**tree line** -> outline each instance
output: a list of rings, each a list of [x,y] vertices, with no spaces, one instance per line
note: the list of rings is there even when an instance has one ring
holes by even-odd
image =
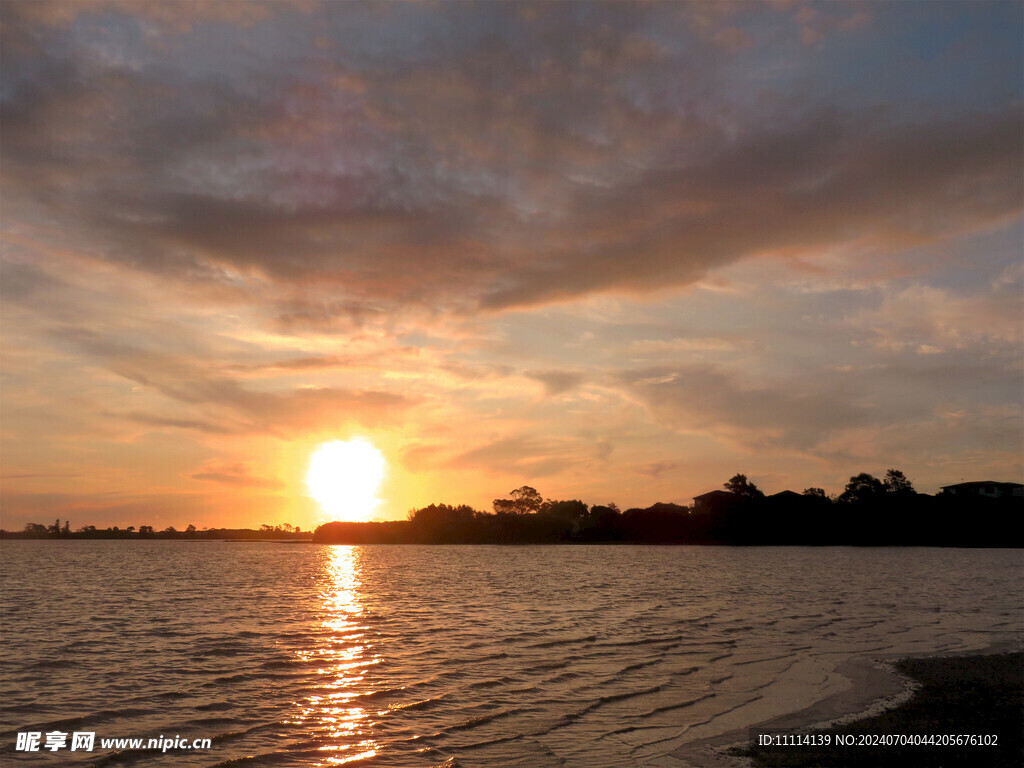
[[[600,543],[771,545],[906,545],[996,547],[1024,547],[1018,521],[1024,514],[1024,498],[992,498],[918,494],[902,470],[890,469],[879,479],[865,472],[851,477],[842,491],[831,496],[818,486],[766,496],[745,474],[736,474],[724,483],[721,490],[697,497],[691,506],[660,502],[647,507],[622,510],[614,503],[589,505],[577,499],[549,500],[527,484],[492,502],[492,511],[480,511],[468,505],[432,504],[409,512],[406,520],[379,522],[332,522],[319,526],[312,534],[312,541],[322,543],[369,544],[541,544]],[[89,524],[72,531],[68,520],[48,526],[29,522],[23,531],[0,531],[0,538],[67,539],[310,540],[311,535],[296,526],[263,524],[259,529],[196,528],[193,524],[180,531],[171,526],[159,531],[148,525],[99,529]]]
[[[0,528],[0,538],[45,539],[165,539],[210,540],[236,539],[247,540],[308,540],[312,534],[290,524],[264,524],[257,529],[204,528],[200,531],[193,523],[179,531],[172,525],[158,531],[151,525],[99,528],[93,525],[86,525],[71,531],[70,521],[65,520],[63,526],[59,518],[50,526],[37,523],[27,523],[22,531],[7,531]]]
[[[864,472],[852,477],[841,492],[831,497],[819,486],[767,496],[744,474],[736,474],[723,485],[723,490],[697,497],[693,506],[659,502],[648,507],[621,510],[614,502],[589,506],[578,499],[546,500],[535,488],[525,485],[494,501],[490,513],[465,505],[434,504],[410,511],[407,520],[369,523],[330,522],[317,528],[312,540],[323,543],[515,544],[602,543],[778,545],[899,545],[1020,547],[1024,542],[1015,522],[1024,510],[1024,498],[989,499],[919,494],[902,471],[890,468],[881,479]]]

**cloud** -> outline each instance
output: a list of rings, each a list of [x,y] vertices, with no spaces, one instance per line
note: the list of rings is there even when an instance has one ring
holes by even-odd
[[[657,367],[626,371],[616,376],[618,385],[647,408],[655,421],[678,431],[706,434],[725,438],[749,451],[780,449],[810,452],[836,430],[877,421],[881,416],[878,410],[858,399],[839,377],[797,385],[793,382],[744,384],[738,376],[701,366]]]
[[[527,371],[526,376],[543,384],[547,395],[552,396],[562,394],[575,388],[585,380],[585,374],[573,371],[551,370],[547,371]]]
[[[878,251],[936,240],[1019,215],[1024,194],[1021,114],[1016,108],[995,115],[952,123],[900,127],[887,133],[854,119],[848,124],[833,116],[780,131],[755,131],[704,164],[648,173],[639,182],[592,196],[584,205],[572,231],[588,233],[589,241],[557,253],[541,266],[513,271],[506,286],[485,296],[484,306],[500,308],[568,298],[592,291],[619,289],[650,291],[695,282],[713,268],[750,256],[782,250],[799,253],[858,243],[871,244]]]
[[[246,464],[230,464],[214,463],[206,466],[203,470],[189,475],[192,479],[209,481],[231,485],[261,488],[281,488],[285,485],[279,481],[253,476]]]
[[[122,413],[108,410],[104,415],[115,418],[125,418],[132,422],[149,426],[191,430],[218,435],[225,435],[237,433],[237,429],[213,420],[189,419],[168,417],[137,411],[130,411]]]
[[[1004,270],[997,282],[996,290],[982,294],[961,294],[926,285],[912,285],[886,293],[883,303],[875,309],[861,313],[850,321],[853,326],[864,329],[870,335],[867,342],[880,350],[897,353],[937,354],[945,351],[975,349],[983,346],[993,354],[1000,349],[1004,354],[1018,351],[1022,340],[1021,311],[1024,307],[1019,291],[1015,289],[1013,281],[1003,281],[1003,276],[1013,273]]]
[[[651,356],[690,352],[729,352],[748,348],[752,344],[751,340],[714,337],[696,337],[690,338],[681,337],[669,339],[638,339],[629,343],[627,350],[630,355]]]
[[[447,466],[457,470],[484,469],[490,473],[507,476],[511,475],[526,479],[546,477],[558,474],[570,467],[607,456],[607,447],[602,444],[592,444],[577,438],[568,437],[558,438],[523,436],[516,436],[494,440],[460,454],[447,461]]]
[[[760,53],[745,46],[736,11],[721,19],[664,9],[605,4],[585,11],[549,5],[534,20],[511,5],[493,4],[462,15],[454,9],[338,4],[239,24],[197,10],[171,47],[154,46],[137,32],[148,17],[119,4],[34,31],[50,44],[8,54],[9,86],[0,106],[5,188],[91,230],[106,242],[97,256],[185,284],[219,283],[277,307],[274,323],[285,332],[379,324],[408,311],[466,312],[531,306],[609,291],[650,292],[687,285],[731,262],[782,249],[809,254],[830,247],[869,243],[878,254],[905,242],[928,242],[966,232],[1021,213],[1021,115],[1018,106],[998,102],[937,117],[922,106],[811,101],[796,113],[784,113],[790,82],[776,109],[751,110],[740,93],[717,88],[725,78],[751,88]],[[250,37],[273,23],[277,34],[264,51],[250,50]],[[661,24],[695,47],[665,45],[653,31]],[[346,45],[307,47],[315,33]],[[390,37],[409,43],[401,52],[383,45]],[[214,32],[224,38],[215,51],[206,42]],[[736,50],[720,60],[720,43]]]
[[[84,329],[63,328],[58,333],[62,343],[73,347],[111,372],[163,397],[163,408],[174,407],[174,414],[128,411],[121,415],[136,422],[220,434],[263,432],[286,434],[328,423],[335,425],[350,423],[371,426],[392,422],[417,401],[404,395],[377,389],[356,389],[319,386],[264,390],[247,387],[201,358],[177,356],[134,345]]]
[[[330,425],[334,428],[349,424],[372,426],[391,423],[400,418],[399,414],[413,405],[414,401],[401,395],[377,390],[361,391],[323,387],[270,392],[258,392],[247,389],[227,379],[176,380],[172,382],[150,380],[128,370],[117,371],[129,379],[154,388],[167,397],[180,403],[207,410],[207,418],[198,420],[184,420],[134,413],[129,415],[132,419],[163,426],[198,429],[206,432],[238,434],[263,432],[284,435]]]
[[[879,466],[910,466],[942,483],[950,483],[966,477],[1005,478],[1019,477],[1024,470],[1024,421],[1019,407],[995,407],[982,404],[963,409],[936,409],[917,418],[890,425],[878,424],[841,430],[832,435],[821,447],[821,452],[835,464],[854,466],[870,461]]]
[[[870,454],[870,449],[857,450],[849,447],[865,439],[904,448],[906,456],[943,452],[953,455],[968,449],[1002,456],[1013,452],[1019,444],[1021,361],[1016,353],[996,354],[985,345],[975,344],[967,348],[946,350],[938,354],[924,354],[918,346],[904,351],[873,348],[865,364],[813,369],[813,375],[800,377],[792,363],[780,365],[782,376],[750,376],[750,361],[735,369],[712,365],[681,365],[629,369],[609,376],[609,384],[645,407],[653,421],[679,433],[707,436],[755,456],[780,450],[837,462]],[[931,430],[922,425],[938,420],[935,413],[959,413],[964,416],[956,429],[940,429],[945,438],[941,445],[914,437]],[[1010,413],[1013,417],[997,419],[980,414]],[[897,459],[900,454],[894,449],[888,454]]]

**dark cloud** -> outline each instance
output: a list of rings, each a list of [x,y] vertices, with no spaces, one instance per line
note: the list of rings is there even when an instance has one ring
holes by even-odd
[[[1017,109],[956,123],[908,127],[883,133],[857,119],[844,126],[834,119],[795,126],[788,132],[758,132],[701,166],[652,172],[637,183],[599,194],[581,206],[576,231],[590,236],[590,241],[560,253],[542,266],[512,272],[506,287],[485,297],[484,305],[499,308],[575,296],[591,291],[615,289],[651,290],[695,281],[713,268],[747,256],[782,250],[805,252],[861,242],[883,253],[893,247],[940,238],[1019,215],[1024,191],[1023,115]]]
[[[210,420],[175,418],[137,411],[122,413],[109,411],[103,414],[109,418],[125,418],[132,422],[149,426],[191,430],[217,435],[232,434],[243,430]]]
[[[284,486],[281,482],[253,476],[245,465],[240,464],[232,465],[215,465],[208,467],[202,471],[191,474],[190,477],[197,480],[202,480],[238,486],[265,488],[280,488]]]
[[[788,382],[773,385],[745,383],[737,376],[699,366],[654,368],[626,372],[618,376],[619,385],[646,406],[658,422],[680,431],[709,432],[758,451],[783,448],[810,452],[838,430],[877,423],[886,416],[864,400],[839,376],[798,386]]]
[[[4,480],[25,479],[48,478],[77,478],[82,476],[80,474],[68,473],[33,474],[27,473],[22,473],[20,474],[16,474],[0,475],[0,479]]]
[[[58,334],[62,343],[85,354],[93,363],[166,398],[178,411],[171,415],[130,411],[123,415],[135,422],[177,428],[192,429],[215,434],[261,432],[285,434],[326,424],[341,425],[352,423],[370,426],[392,422],[417,401],[403,395],[381,390],[364,390],[318,387],[266,390],[252,389],[220,371],[217,365],[205,360],[172,355],[101,335],[85,329],[64,329]]]
[[[450,374],[461,380],[472,382],[507,378],[514,375],[516,370],[513,366],[505,364],[468,364],[460,362],[446,363],[439,366],[440,370]]]
[[[355,353],[343,355],[328,355],[289,357],[265,361],[240,363],[224,365],[225,373],[244,375],[249,374],[270,376],[291,373],[324,371],[394,364],[398,360],[418,357],[419,351],[416,347],[385,348],[364,353]]]
[[[340,389],[325,387],[268,392],[258,392],[247,389],[228,379],[193,379],[162,381],[140,375],[137,370],[112,368],[115,373],[154,389],[174,401],[209,412],[205,419],[179,419],[133,413],[130,418],[160,426],[196,429],[214,433],[234,433],[267,432],[277,434],[287,434],[327,425],[336,426],[354,424],[373,426],[392,423],[399,419],[402,411],[414,405],[415,401],[401,395],[384,391]]]
[[[941,421],[945,411],[976,415],[977,435],[957,434],[955,430],[946,431],[945,449],[954,453],[957,445],[987,443],[989,450],[1013,452],[1022,440],[1018,431],[1021,369],[1017,358],[993,355],[986,348],[976,347],[945,354],[892,353],[875,358],[872,366],[839,370],[817,370],[812,377],[774,380],[703,365],[664,366],[625,371],[612,377],[612,384],[643,404],[657,421],[680,432],[706,433],[753,451],[791,450],[834,460],[844,432],[905,433],[902,443],[913,442],[908,434],[922,431],[924,425]],[[996,429],[992,419],[979,416],[983,413],[1004,413],[1002,429]]]
[[[278,307],[276,325],[287,332],[384,322],[413,306],[429,311],[497,309],[568,299],[602,290],[647,291],[690,283],[717,267],[761,252],[871,242],[880,253],[897,238],[925,241],[967,231],[1021,212],[1021,110],[998,100],[938,118],[906,93],[902,104],[881,91],[846,102],[825,81],[775,79],[776,105],[752,91],[761,54],[756,46],[715,43],[751,39],[737,24],[766,13],[750,6],[720,17],[690,7],[584,4],[445,6],[430,9],[345,3],[292,12],[279,6],[239,26],[197,10],[184,26],[168,17],[159,20],[173,37],[160,46],[141,33],[145,11],[119,4],[46,24],[38,14],[7,12],[26,41],[6,53],[0,128],[5,194],[26,197],[106,238],[101,257],[182,281],[228,283]],[[808,104],[788,114],[797,88]],[[807,55],[793,36],[793,61]]]
[[[571,371],[551,370],[547,371],[531,371],[526,373],[527,377],[540,382],[544,385],[545,391],[548,396],[561,394],[575,388],[584,381],[586,377],[584,373]]]
[[[679,462],[663,461],[661,462],[656,462],[644,465],[636,468],[637,472],[643,475],[655,478],[666,472],[676,470],[680,467]]]
[[[594,447],[573,438],[556,438],[517,436],[497,440],[461,453],[446,463],[449,467],[457,469],[482,469],[502,475],[514,475],[526,479],[555,475],[572,466],[581,464],[594,456]],[[599,446],[598,450],[604,451],[604,446]]]
[[[37,303],[46,301],[55,293],[65,288],[65,284],[59,280],[30,264],[15,262],[11,261],[4,264],[0,281],[0,299],[7,303]]]

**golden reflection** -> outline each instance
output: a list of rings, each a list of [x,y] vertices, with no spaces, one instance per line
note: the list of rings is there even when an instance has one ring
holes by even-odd
[[[298,654],[303,660],[318,663],[316,693],[299,703],[298,722],[322,739],[331,742],[319,749],[329,753],[320,766],[336,766],[375,756],[380,747],[370,736],[371,725],[369,712],[357,703],[358,697],[367,692],[366,675],[368,668],[380,661],[366,642],[366,630],[359,594],[358,555],[355,547],[334,546],[325,549],[324,571],[326,576],[321,594],[323,619],[321,640],[313,650]]]

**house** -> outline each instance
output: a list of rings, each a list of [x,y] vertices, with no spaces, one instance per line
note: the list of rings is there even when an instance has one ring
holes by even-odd
[[[971,482],[965,482],[941,487],[941,495],[945,496],[966,497],[980,496],[985,498],[1024,497],[1024,484],[1008,482],[982,481],[975,481]]]
[[[692,498],[694,502],[692,509],[692,514],[709,514],[726,510],[733,506],[741,498],[736,494],[731,492],[720,490],[715,490]]]
[[[780,504],[786,503],[793,504],[798,504],[806,502],[808,497],[790,490],[785,490],[768,496],[767,500]]]

